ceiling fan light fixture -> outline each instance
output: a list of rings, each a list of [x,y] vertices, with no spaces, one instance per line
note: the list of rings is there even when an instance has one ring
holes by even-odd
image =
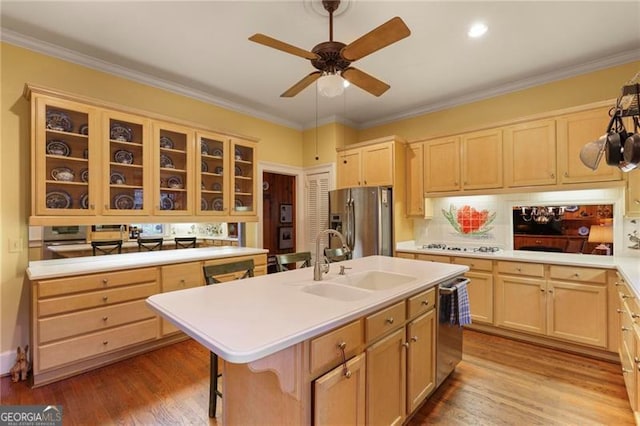
[[[343,94],[346,86],[345,84],[346,80],[345,80],[337,73],[324,73],[317,81],[317,88],[320,95],[331,98],[339,96]]]

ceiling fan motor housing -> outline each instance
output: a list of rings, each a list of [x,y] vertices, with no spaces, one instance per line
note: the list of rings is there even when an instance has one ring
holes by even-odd
[[[351,62],[343,58],[340,53],[342,49],[347,45],[336,41],[326,41],[315,46],[311,51],[319,56],[317,57],[319,58],[311,60],[311,64],[317,69],[323,72],[332,73],[340,72],[349,67]]]

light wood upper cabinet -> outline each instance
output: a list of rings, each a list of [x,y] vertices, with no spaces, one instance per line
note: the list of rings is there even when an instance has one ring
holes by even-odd
[[[561,183],[573,183],[622,180],[622,172],[617,168],[606,165],[604,157],[597,170],[593,171],[585,166],[580,159],[579,155],[582,148],[586,143],[596,140],[605,133],[610,119],[607,107],[564,115],[557,119],[558,167]]]
[[[398,156],[402,156],[402,165],[405,160],[404,141],[395,136],[364,142],[347,149],[338,150],[337,157],[337,180],[338,188],[344,188],[362,186],[392,186],[396,181],[396,173],[404,173],[404,169],[398,171],[397,162]]]
[[[500,128],[490,130],[471,133],[462,135],[461,140],[461,144],[462,158],[461,156],[462,187],[466,190],[498,188],[503,186],[502,132]]]
[[[70,215],[83,216],[96,214],[100,193],[98,183],[100,176],[100,123],[99,114],[94,108],[75,102],[34,95],[32,99],[32,120],[31,124],[32,146],[31,150],[32,160],[32,215],[63,216]],[[92,134],[88,135],[91,128]]]
[[[546,185],[555,185],[557,181],[556,176],[556,141],[555,120],[547,119],[510,126],[503,129],[504,143],[505,185],[511,187]]]
[[[157,222],[161,216],[187,220],[194,215],[209,216],[219,221],[257,221],[257,142],[250,138],[216,133],[187,122],[175,121],[150,113],[35,86],[27,85],[24,94],[32,105],[32,207],[30,225],[85,225],[106,223]],[[204,154],[200,148],[209,146]]]
[[[424,143],[424,157],[423,161],[424,167],[423,178],[424,180],[423,185],[426,192],[438,192],[455,191],[461,189],[460,180],[460,139],[457,137],[451,137],[433,140]]]
[[[626,216],[632,217],[636,217],[640,216],[640,170],[634,170],[627,174],[626,208]]]
[[[423,181],[424,147],[424,143],[410,145],[406,150],[407,178],[406,184],[407,188],[406,195],[407,199],[406,201],[407,215],[412,216],[422,216],[424,213],[424,185]]]
[[[101,193],[103,197],[101,212],[106,215],[125,216],[138,215],[143,216],[149,214],[153,201],[153,192],[149,190],[152,176],[150,164],[153,149],[151,145],[151,126],[149,121],[143,117],[116,111],[104,111],[102,115],[102,139],[108,143],[103,143],[102,169],[103,173],[100,181],[103,186]]]

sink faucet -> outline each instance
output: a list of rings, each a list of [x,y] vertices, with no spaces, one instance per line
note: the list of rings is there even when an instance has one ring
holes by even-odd
[[[350,251],[346,243],[343,235],[339,232],[333,229],[326,229],[317,234],[316,238],[315,249],[314,278],[313,276],[314,281],[322,281],[322,274],[325,273],[325,274],[329,272],[329,264],[324,264],[324,260],[321,264],[321,259],[325,260],[324,259],[324,254],[320,255],[320,240],[323,235],[328,234],[332,234],[337,236],[340,238],[343,248],[346,252]]]

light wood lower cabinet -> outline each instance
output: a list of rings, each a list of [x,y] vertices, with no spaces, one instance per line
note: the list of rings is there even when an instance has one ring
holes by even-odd
[[[360,425],[365,425],[365,389],[366,355],[362,353],[345,363],[350,375],[346,377],[342,366],[337,367],[316,380],[314,384],[314,425],[335,425],[339,424]]]
[[[431,392],[435,389],[436,353],[436,316],[436,310],[432,309],[431,311],[421,316],[410,322],[407,326],[407,341],[408,345],[407,362],[407,410],[410,414],[417,409]]]
[[[202,261],[146,268],[142,268],[41,280],[32,282],[31,313],[30,321],[33,374],[33,385],[38,386],[111,363],[117,360],[186,338],[177,329],[167,322],[162,321],[146,306],[145,299],[154,294],[203,285]],[[256,275],[265,274],[266,254],[252,256],[218,259],[214,261],[228,262],[237,259],[253,258],[256,265]]]
[[[636,298],[628,285],[622,277],[618,277],[616,284],[617,296],[617,312],[618,316],[617,329],[619,337],[618,346],[621,368],[631,407],[634,412],[637,423],[640,418],[640,335],[638,328],[638,318],[640,318],[640,307]]]
[[[496,289],[496,313],[498,326],[560,339],[564,341],[588,345],[606,349],[608,345],[607,334],[607,271],[593,268],[569,267],[552,265],[548,266],[548,275],[545,275],[545,265],[516,262],[498,262],[498,275]]]
[[[493,312],[494,287],[493,282],[493,261],[486,259],[459,257],[453,257],[452,263],[470,266],[470,271],[464,275],[470,280],[467,287],[472,321],[485,324],[493,324],[494,317]]]

